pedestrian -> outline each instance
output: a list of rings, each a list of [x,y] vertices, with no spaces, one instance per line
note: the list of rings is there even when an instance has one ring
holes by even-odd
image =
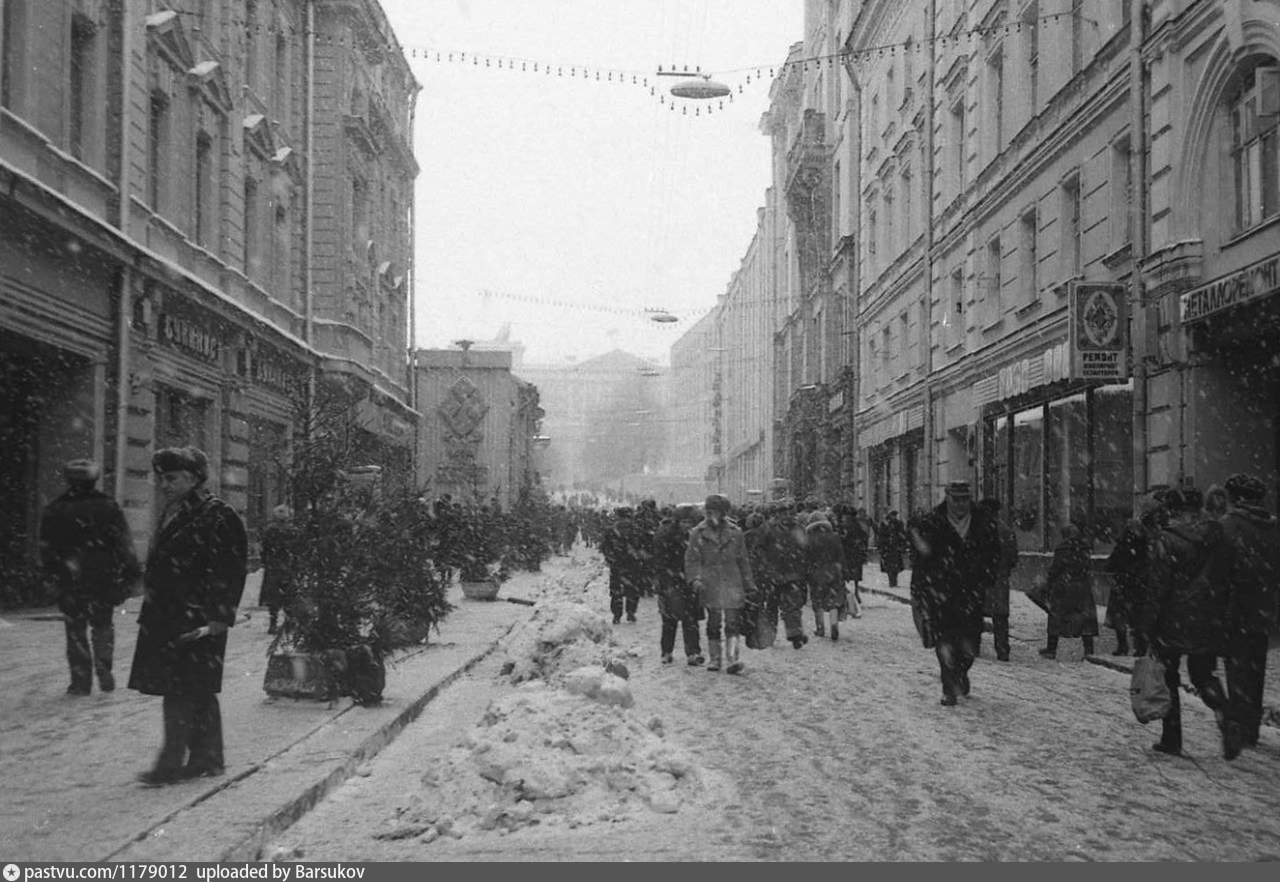
[[[1164,500],[1169,513],[1169,524],[1157,535],[1152,551],[1152,576],[1144,609],[1143,629],[1150,641],[1152,652],[1163,664],[1172,705],[1163,720],[1161,739],[1152,746],[1158,753],[1181,755],[1183,738],[1180,704],[1180,663],[1185,655],[1189,680],[1203,702],[1213,711],[1219,728],[1224,758],[1232,761],[1241,749],[1228,722],[1226,694],[1216,675],[1216,658],[1226,650],[1226,623],[1230,553],[1222,524],[1203,515],[1203,495],[1193,487],[1176,487],[1168,491]]]
[[[675,507],[669,516],[663,519],[655,532],[653,546],[659,615],[661,619],[660,651],[662,663],[672,664],[677,628],[681,631],[687,664],[694,667],[703,664],[705,659],[701,652],[699,629],[702,612],[696,593],[685,579],[684,564],[689,532],[699,519],[695,505],[683,504]]]
[[[904,568],[904,556],[907,550],[907,535],[905,526],[898,516],[898,512],[894,510],[889,512],[879,534],[880,568],[888,577],[889,587],[898,587],[898,575]]]
[[[706,610],[706,630],[710,659],[708,670],[717,671],[721,669],[722,655],[721,629],[723,624],[725,671],[735,675],[743,670],[740,654],[741,615],[748,594],[756,591],[741,529],[728,520],[731,504],[726,496],[714,494],[707,496],[704,506],[705,518],[691,530],[685,560],[685,576],[690,585],[698,591],[701,604]]]
[[[1228,493],[1222,485],[1213,484],[1205,491],[1204,506],[1204,511],[1207,517],[1214,519],[1219,519],[1226,514],[1229,504]]]
[[[1084,532],[1077,524],[1068,524],[1063,528],[1061,541],[1054,550],[1047,574],[1048,601],[1047,645],[1038,652],[1044,658],[1055,659],[1060,637],[1081,638],[1085,656],[1093,656],[1095,648],[1095,638],[1099,632],[1097,611],[1092,589],[1090,558],[1091,542]]]
[[[863,570],[867,560],[870,537],[864,525],[865,517],[861,509],[854,509],[849,506],[841,506],[837,514],[838,521],[836,528],[841,540],[844,557],[844,579],[853,583],[850,611],[852,618],[861,617],[861,604],[862,600],[860,592]]]
[[[991,619],[994,647],[997,661],[1009,662],[1010,652],[1009,621],[1011,574],[1018,564],[1019,554],[1016,533],[1000,516],[1001,504],[996,498],[985,498],[978,504],[995,525],[999,546],[999,553],[995,569],[985,587],[983,614]]]
[[[805,568],[808,537],[804,527],[799,522],[794,501],[785,498],[776,504],[776,513],[769,525],[769,533],[764,552],[769,568],[769,575],[774,581],[779,613],[783,622],[786,637],[796,650],[807,644],[808,638],[803,629],[802,616],[808,596]]]
[[[85,458],[67,462],[62,471],[67,490],[44,508],[39,531],[42,568],[56,595],[56,602],[64,620],[70,681],[66,694],[80,696],[90,694],[95,672],[101,692],[113,692],[114,608],[127,598],[142,573],[130,541],[129,528],[119,504],[95,487],[101,471],[96,463]]]
[[[242,519],[228,504],[207,490],[208,458],[202,450],[191,447],[159,449],[151,460],[165,504],[146,562],[145,591],[129,687],[141,693],[163,697],[164,743],[154,766],[138,777],[147,786],[158,786],[187,778],[222,775],[225,767],[223,734],[219,700],[229,628],[234,624],[247,573],[247,539]]]
[[[1112,575],[1112,583],[1108,598],[1105,620],[1115,632],[1117,644],[1113,654],[1119,656],[1127,655],[1131,649],[1135,657],[1145,656],[1148,651],[1146,639],[1139,626],[1142,619],[1142,605],[1147,594],[1150,574],[1150,550],[1157,535],[1167,521],[1167,512],[1162,504],[1163,492],[1151,494],[1140,502],[1138,517],[1129,521],[1121,531],[1105,565],[1106,571]]]
[[[916,557],[912,575],[912,587],[919,600],[921,617],[932,639],[939,664],[943,706],[957,705],[957,695],[968,696],[971,688],[969,673],[976,655],[981,633],[984,587],[993,576],[999,557],[999,539],[994,523],[982,508],[974,507],[969,483],[958,481],[948,484],[944,501],[916,522],[910,538]]]
[[[614,624],[621,623],[624,612],[629,623],[636,623],[642,581],[641,540],[638,527],[633,517],[633,509],[628,506],[620,506],[614,510],[614,523],[606,528],[600,542],[600,549],[609,570],[610,606]]]
[[[1280,595],[1280,523],[1265,506],[1266,486],[1258,477],[1247,474],[1234,474],[1225,483],[1228,506],[1221,523],[1228,552],[1226,644],[1224,662],[1228,694],[1227,716],[1232,746],[1257,747],[1263,712],[1263,697],[1269,634],[1275,633]]]
[[[744,535],[750,567],[753,574],[757,591],[754,604],[744,614],[744,630],[748,648],[763,649],[771,648],[776,639],[779,608],[776,577],[771,570],[769,548],[772,537],[768,515],[773,512],[766,506],[750,513],[746,519]]]
[[[294,583],[299,536],[298,531],[293,523],[292,512],[288,505],[282,504],[272,509],[272,521],[263,532],[260,549],[260,557],[263,574],[259,594],[259,605],[267,607],[269,615],[268,634],[277,634],[279,613],[288,606],[294,595]]]
[[[841,618],[841,610],[845,608],[845,583],[843,565],[844,549],[825,512],[816,511],[811,514],[805,527],[807,539],[806,554],[806,577],[816,624],[815,635],[821,637],[829,633],[832,641],[839,640],[838,622]]]

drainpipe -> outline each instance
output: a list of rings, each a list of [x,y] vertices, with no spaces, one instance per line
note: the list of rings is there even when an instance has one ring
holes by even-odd
[[[305,116],[305,149],[307,160],[305,180],[306,200],[304,227],[304,329],[303,338],[310,348],[313,344],[313,303],[312,280],[314,201],[314,115],[315,33],[314,0],[307,0],[306,7],[305,39],[307,51]]]
[[[119,284],[119,307],[117,331],[116,431],[114,457],[114,499],[123,508],[125,503],[127,428],[130,399],[130,317],[132,312],[131,295],[133,271],[127,262],[121,269]],[[132,3],[121,3],[121,96],[119,146],[119,172],[117,182],[119,198],[117,224],[126,240],[130,239],[129,230],[129,125],[131,56],[133,49]]]
[[[925,99],[925,121],[923,137],[922,181],[924,192],[924,276],[925,294],[921,311],[921,321],[925,328],[922,338],[925,350],[922,365],[924,374],[923,395],[923,414],[925,478],[926,509],[933,505],[933,489],[936,478],[932,385],[933,366],[932,327],[934,222],[934,143],[936,68],[936,30],[937,0],[928,0],[925,28],[925,44],[927,48]],[[914,500],[907,500],[908,511],[914,507]]]
[[[1130,217],[1130,235],[1133,253],[1130,292],[1133,371],[1133,413],[1132,418],[1134,511],[1138,500],[1149,488],[1148,436],[1147,429],[1147,337],[1148,315],[1141,269],[1148,252],[1147,203],[1148,100],[1147,73],[1141,56],[1146,34],[1145,0],[1126,0],[1131,4],[1129,82],[1131,117],[1130,157],[1133,181]]]

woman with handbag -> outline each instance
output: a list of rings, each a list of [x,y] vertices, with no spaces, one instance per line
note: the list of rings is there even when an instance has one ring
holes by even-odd
[[[1055,659],[1060,637],[1082,638],[1085,657],[1093,655],[1099,628],[1096,606],[1093,598],[1090,565],[1090,540],[1076,524],[1069,524],[1062,530],[1062,541],[1055,549],[1047,576],[1048,602],[1047,645],[1038,653],[1045,658]]]

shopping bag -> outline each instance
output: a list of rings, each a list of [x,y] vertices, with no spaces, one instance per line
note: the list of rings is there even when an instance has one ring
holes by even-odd
[[[1045,612],[1049,612],[1049,588],[1047,579],[1043,577],[1037,577],[1033,582],[1026,592],[1026,596],[1034,603]]]
[[[1171,706],[1171,696],[1165,680],[1165,665],[1153,656],[1141,656],[1136,658],[1132,672],[1130,690],[1132,708],[1138,722],[1145,724],[1155,720],[1164,718]]]

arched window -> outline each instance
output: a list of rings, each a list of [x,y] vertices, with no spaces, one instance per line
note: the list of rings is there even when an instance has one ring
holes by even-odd
[[[1230,121],[1230,159],[1236,233],[1246,231],[1280,214],[1280,136],[1277,131],[1280,120],[1280,67],[1274,58],[1260,56],[1253,59],[1243,67],[1233,88],[1228,91],[1227,103]]]

